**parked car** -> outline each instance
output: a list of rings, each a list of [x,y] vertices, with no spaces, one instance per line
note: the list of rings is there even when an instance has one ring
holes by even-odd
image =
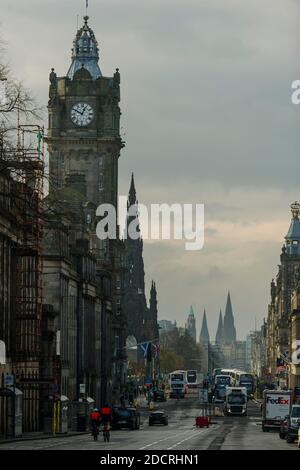
[[[159,424],[168,425],[168,415],[162,410],[158,410],[150,413],[149,418],[149,426],[156,425],[154,424]]]
[[[165,402],[166,400],[166,396],[164,390],[158,389],[153,391],[153,401],[156,402]]]
[[[118,429],[123,427],[127,427],[133,430],[140,428],[140,413],[134,408],[126,407],[128,408],[117,407],[119,408],[113,408],[112,415],[111,425],[112,429]]]
[[[298,430],[300,423],[300,405],[293,405],[291,411],[291,412],[287,420],[287,425],[286,440],[288,443],[292,443],[296,439],[298,439]]]
[[[289,415],[286,415],[284,419],[281,421],[279,433],[279,437],[282,439],[286,439],[287,430],[288,422]]]

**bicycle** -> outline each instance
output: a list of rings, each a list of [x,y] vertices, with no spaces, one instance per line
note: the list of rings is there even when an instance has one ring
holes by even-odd
[[[92,435],[94,439],[94,441],[97,441],[98,440],[99,430],[98,425],[95,423],[93,423],[92,426]]]
[[[103,427],[103,436],[104,442],[109,442],[110,440],[110,427],[109,423],[105,423]]]

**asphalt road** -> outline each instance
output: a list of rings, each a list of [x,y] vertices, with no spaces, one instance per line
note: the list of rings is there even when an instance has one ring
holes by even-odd
[[[133,431],[124,429],[111,432],[111,439],[110,443],[104,443],[100,434],[98,442],[94,442],[91,435],[85,435],[69,437],[44,439],[1,444],[0,450],[8,449],[13,450],[102,450],[142,450],[146,452],[158,450],[222,450],[298,450],[297,444],[287,444],[285,440],[281,440],[276,432],[263,433],[261,427],[261,418],[258,404],[249,401],[248,417],[214,417],[210,427],[200,429],[195,427],[195,418],[199,413],[199,405],[197,400],[187,398],[182,400],[169,400],[159,406],[169,413],[169,426],[148,426],[148,410],[142,410],[141,429]]]

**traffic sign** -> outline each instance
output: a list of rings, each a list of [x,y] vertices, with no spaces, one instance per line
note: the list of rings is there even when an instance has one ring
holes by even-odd
[[[6,374],[4,377],[4,382],[5,386],[14,386],[14,377],[15,379],[14,375],[10,374]]]
[[[85,394],[86,392],[86,384],[80,384],[80,394]]]
[[[199,389],[199,401],[201,404],[208,403],[208,391],[209,390],[201,388],[203,389]]]

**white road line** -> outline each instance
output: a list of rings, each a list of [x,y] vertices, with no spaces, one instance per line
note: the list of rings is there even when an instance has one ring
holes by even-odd
[[[198,435],[203,434],[204,430],[197,432],[190,436],[185,439],[184,439],[179,442],[168,448],[167,449],[167,450],[171,450],[178,446],[184,442],[189,440],[193,438],[193,437],[200,436]]]
[[[146,444],[148,445],[141,447],[143,448],[139,448],[139,450],[142,450],[157,444],[164,441],[174,438],[175,438],[180,435],[181,437],[183,434],[187,434],[186,433],[191,431],[189,430],[187,430],[187,431],[179,433],[174,435],[174,434],[166,438],[150,443],[152,444]]]

